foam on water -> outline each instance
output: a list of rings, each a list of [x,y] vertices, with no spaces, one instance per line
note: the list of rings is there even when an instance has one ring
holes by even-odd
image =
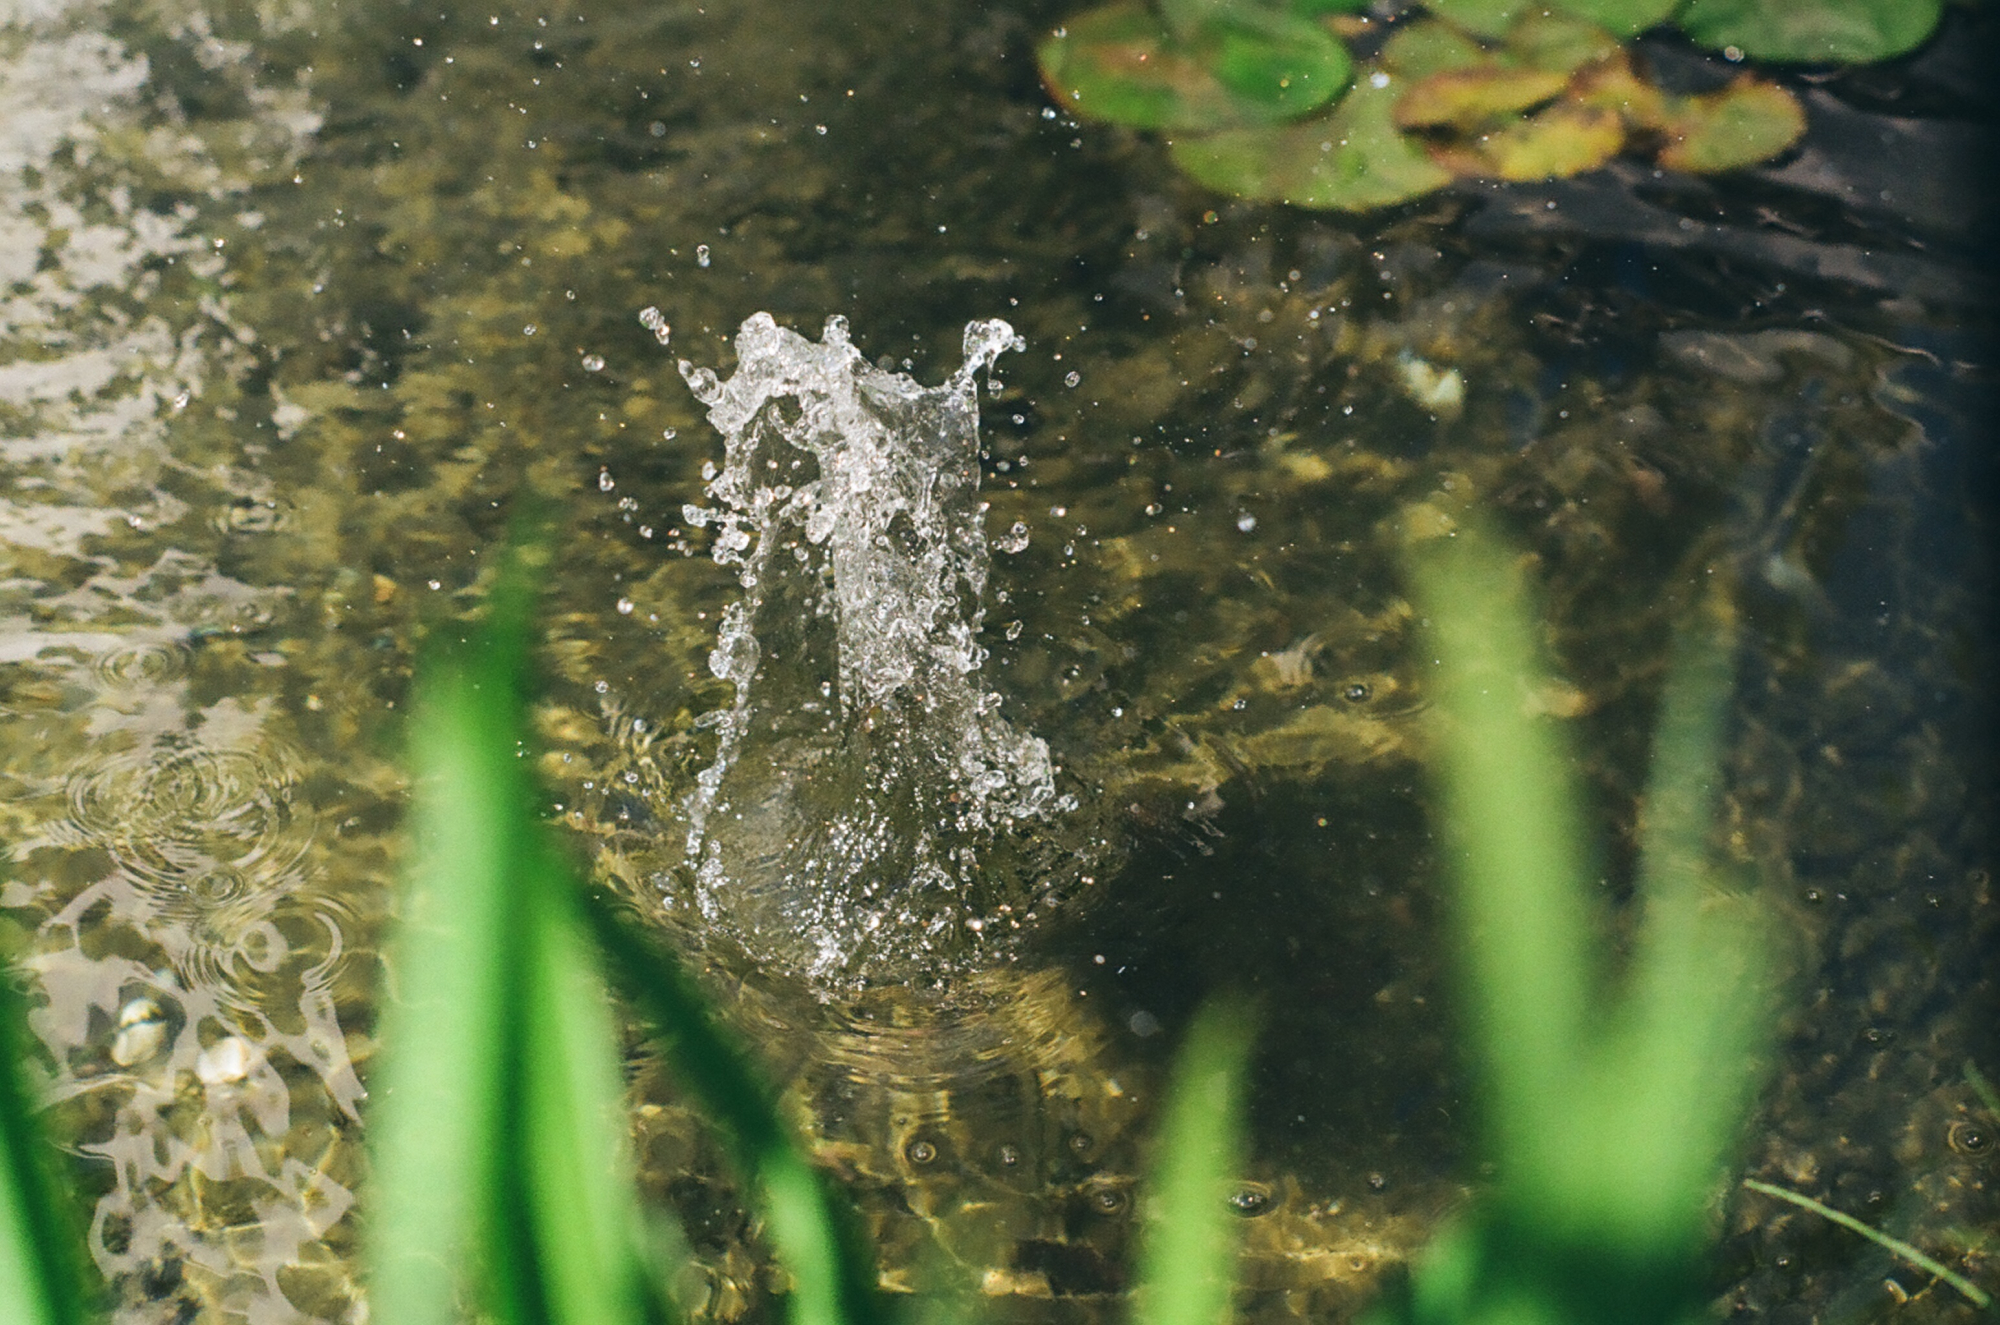
[[[703,913],[762,959],[790,966],[822,984],[895,977],[980,943],[1010,890],[1030,884],[1000,876],[1029,868],[1020,830],[1062,807],[1045,742],[1010,725],[980,674],[986,651],[978,642],[989,557],[978,485],[977,377],[1022,342],[1004,320],[968,324],[961,368],[937,388],[869,365],[850,342],[844,318],[830,318],[817,344],[760,313],[743,322],[736,339],[738,369],[726,381],[683,360],[680,371],[727,443],[721,470],[705,469],[710,505],[685,508],[688,523],[713,527],[713,558],[737,570],[744,596],[725,611],[709,667],[735,686],[734,704],[707,717],[720,736],[717,754],[686,800],[687,851]]]

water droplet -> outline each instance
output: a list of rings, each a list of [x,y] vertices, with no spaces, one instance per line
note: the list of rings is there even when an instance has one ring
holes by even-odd
[[[581,366],[587,372],[600,372],[605,368],[606,362],[603,357],[595,354],[585,354],[581,360]]]
[[[1024,623],[1018,619],[1008,623],[1005,629],[1005,637],[1010,641],[1018,640],[1024,629]]]
[[[1258,519],[1253,515],[1246,512],[1239,514],[1235,522],[1236,527],[1240,532],[1248,533],[1254,530]]]
[[[711,265],[710,248],[706,244],[696,245],[695,253],[698,267],[707,268]]]
[[[616,603],[616,609],[620,615],[629,615],[634,609],[634,603],[630,600],[626,598],[619,598]]]
[[[995,541],[994,546],[1000,551],[1011,554],[1018,553],[1026,549],[1030,541],[1029,529],[1024,522],[1016,521],[1007,532]]]
[[[662,439],[671,441],[677,438],[677,429],[669,427],[662,430]]]
[[[532,336],[536,334],[538,329],[536,325],[531,323],[524,326],[523,333],[526,336]]]
[[[670,343],[671,328],[664,316],[656,306],[649,306],[641,310],[638,316],[641,324],[651,331],[659,344],[665,346]]]
[[[597,483],[599,490],[603,492],[611,492],[615,487],[615,479],[611,476],[606,468],[601,468]]]
[[[1063,380],[1066,387],[1074,388],[1080,385],[1081,377],[1078,371],[1073,370],[1066,374]]]

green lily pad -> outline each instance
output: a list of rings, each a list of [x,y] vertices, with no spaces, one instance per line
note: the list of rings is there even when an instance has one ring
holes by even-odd
[[[1805,114],[1799,102],[1784,87],[1746,75],[1723,90],[1700,96],[1676,99],[1664,127],[1669,139],[1658,155],[1659,164],[1675,169],[1706,173],[1743,167],[1769,159],[1792,145],[1805,130]]]
[[[1411,80],[1418,80],[1437,73],[1480,65],[1491,58],[1484,48],[1453,26],[1434,20],[1421,20],[1395,28],[1377,56],[1380,66],[1394,75]]]
[[[1751,58],[1774,61],[1841,64],[1874,62],[1912,50],[1928,38],[1940,20],[1940,0],[1689,0],[1675,18],[1681,29],[1696,42],[1716,49],[1735,48]]]
[[[1397,130],[1391,115],[1402,83],[1380,71],[1363,76],[1331,116],[1277,127],[1232,130],[1201,137],[1178,139],[1171,144],[1173,160],[1187,175],[1209,188],[1254,200],[1280,201],[1306,208],[1359,211],[1396,204],[1438,189],[1452,178],[1411,139]]]
[[[1453,128],[1472,130],[1554,99],[1564,91],[1570,79],[1563,73],[1490,65],[1435,73],[1412,84],[1397,101],[1393,117],[1400,128]]]
[[[1203,26],[1238,6],[1239,0],[1157,0],[1157,9],[1167,28],[1177,37],[1189,37]]]
[[[1503,36],[1518,14],[1528,7],[1527,0],[1430,0],[1425,7],[1433,14],[1478,36],[1492,38]]]
[[[1503,50],[1506,55],[1530,68],[1569,74],[1589,64],[1609,58],[1621,52],[1623,47],[1612,33],[1594,23],[1552,11],[1531,11],[1520,18],[1508,31]]]
[[[1290,0],[1289,11],[1302,17],[1315,18],[1331,14],[1357,12],[1367,8],[1372,0]]]
[[[1075,115],[1145,128],[1194,128],[1219,127],[1236,122],[1229,95],[1199,63],[1171,47],[1171,35],[1152,14],[1138,4],[1123,4],[1085,12],[1038,46],[1037,56],[1044,84],[1052,96]]]
[[[1334,98],[1344,88],[1352,66],[1344,45],[1312,21],[1270,11],[1230,11],[1182,39],[1140,3],[1119,3],[1080,14],[1036,49],[1043,80],[1051,95],[1075,115],[1149,129],[1197,131],[1277,122],[1302,115]]]
[[[1524,181],[1570,176],[1603,166],[1625,145],[1626,129],[1617,113],[1564,101],[1499,130],[1480,135],[1476,140],[1433,149],[1433,157],[1458,175]]]
[[[1560,0],[1559,8],[1567,14],[1599,26],[1622,38],[1632,37],[1665,21],[1675,8],[1680,0]],[[1792,0],[1793,3],[1807,3],[1811,0]]]
[[[1344,44],[1310,19],[1241,5],[1197,32],[1191,47],[1195,54],[1244,105],[1259,106],[1263,120],[1293,119],[1331,100],[1347,87],[1353,64]]]

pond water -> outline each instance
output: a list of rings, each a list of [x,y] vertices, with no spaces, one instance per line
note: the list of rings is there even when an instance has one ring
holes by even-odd
[[[1242,1316],[1344,1319],[1478,1182],[1441,942],[1442,879],[1427,814],[1424,670],[1398,557],[1480,507],[1533,555],[1555,677],[1535,698],[1565,726],[1590,791],[1608,901],[1625,896],[1651,719],[1673,622],[1714,574],[1733,580],[1746,626],[1718,845],[1782,920],[1788,1000],[1770,1087],[1744,1137],[1744,1173],[1813,1194],[1993,1283],[1996,1146],[1964,1065],[1996,1075],[1989,568],[1992,225],[1966,164],[1997,112],[1979,55],[1993,13],[1954,8],[1940,41],[1898,66],[1806,81],[1810,136],[1776,165],[1708,182],[1624,166],[1567,183],[1464,189],[1363,218],[1230,203],[1177,178],[1157,141],[1062,119],[1039,91],[1030,49],[1063,6],[578,0],[536,7],[211,0],[7,0],[0,29],[0,595],[0,910],[23,957],[55,1117],[72,1132],[96,1257],[126,1321],[360,1322],[353,1254],[367,1190],[361,1139],[382,936],[400,855],[402,703],[421,638],[475,612],[519,494],[550,499],[560,531],[540,624],[542,772],[581,855],[686,944],[734,1021],[753,1032],[870,1223],[890,1288],[973,1286],[1008,1320],[1108,1320],[1121,1315],[1131,1201],[1163,1058],[1203,993],[1232,985],[1261,997]],[[936,944],[894,938],[908,910],[847,896],[811,948],[860,954],[833,967],[769,941],[777,923],[717,923],[686,819],[736,691],[708,662],[740,584],[708,554],[725,521],[689,519],[724,451],[675,360],[732,373],[737,326],[760,310],[809,337],[838,314],[865,360],[930,387],[959,370],[968,322],[1002,317],[1026,344],[974,380],[986,582],[954,607],[998,739],[1046,745],[1048,791],[982,862],[899,847],[963,894],[924,905]],[[1715,1310],[1760,1320],[1971,1319],[1951,1290],[1805,1213],[1738,1191],[1722,1205]],[[633,1055],[634,1117],[648,1194],[679,1212],[701,1263],[707,1319],[771,1318],[769,1264],[726,1167],[655,1061]],[[1656,43],[1655,64],[1694,86],[1722,75],[1692,51]],[[746,776],[787,777],[773,737]]]

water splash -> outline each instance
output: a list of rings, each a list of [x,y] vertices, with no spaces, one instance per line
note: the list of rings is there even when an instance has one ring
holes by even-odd
[[[713,527],[713,558],[736,569],[745,594],[725,611],[709,667],[735,687],[734,704],[705,718],[719,733],[718,753],[687,798],[688,852],[703,913],[763,960],[790,966],[823,985],[886,978],[982,944],[1015,915],[1007,897],[1032,886],[1035,850],[1024,827],[1070,804],[1057,794],[1047,744],[1009,724],[980,673],[987,652],[978,642],[989,559],[979,492],[976,382],[1001,353],[1024,345],[1004,320],[968,324],[961,368],[937,388],[868,365],[850,342],[844,318],[830,318],[817,344],[758,313],[743,323],[736,340],[739,367],[727,381],[682,360],[681,373],[727,442],[722,469],[705,468],[710,506],[685,508],[689,524]]]

